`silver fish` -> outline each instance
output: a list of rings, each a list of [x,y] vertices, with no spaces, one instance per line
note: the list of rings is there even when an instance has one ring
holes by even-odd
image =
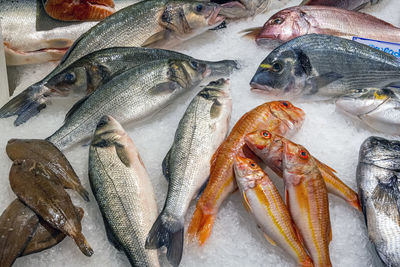
[[[389,89],[363,89],[348,95],[342,96],[336,100],[336,106],[339,110],[344,112],[344,113],[360,120],[373,129],[389,134],[400,135],[400,95]]]
[[[192,100],[178,126],[173,144],[166,156],[163,162],[163,173],[169,182],[168,193],[163,210],[162,211],[153,225],[146,241],[146,248],[154,249],[166,246],[168,250],[167,257],[170,263],[174,266],[178,266],[182,258],[184,233],[184,222],[186,213],[192,199],[197,195],[209,176],[210,160],[213,154],[225,138],[229,127],[230,116],[232,107],[232,101],[230,95],[229,80],[220,79],[209,84]]]
[[[157,216],[157,207],[152,186],[149,177],[138,152],[133,142],[118,122],[110,116],[104,116],[99,122],[92,142],[90,147],[89,158],[89,177],[92,190],[103,216],[108,238],[118,248],[123,249],[129,260],[132,266],[148,266],[155,267],[159,266],[157,251],[145,250],[145,242],[146,236],[152,224]]]
[[[388,266],[400,266],[400,215],[399,211],[400,203],[400,189],[399,185],[400,171],[400,142],[387,140],[379,137],[370,137],[361,145],[357,170],[357,183],[367,226],[369,238],[373,242],[378,253],[383,262]]]
[[[126,123],[132,121],[137,121],[160,110],[169,104],[181,94],[193,88],[200,83],[203,78],[209,75],[210,71],[207,65],[196,61],[178,60],[160,60],[151,62],[129,70],[116,77],[108,83],[98,89],[92,94],[76,103],[72,108],[67,115],[64,125],[47,139],[61,150],[65,149],[72,144],[90,136],[93,132],[100,118],[105,115],[110,115],[122,123]]]

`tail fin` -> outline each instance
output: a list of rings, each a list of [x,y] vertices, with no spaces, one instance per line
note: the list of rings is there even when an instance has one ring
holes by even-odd
[[[188,233],[192,238],[197,237],[200,245],[203,245],[207,240],[211,234],[212,229],[215,219],[215,215],[213,214],[205,214],[201,208],[197,207],[195,211],[188,229]]]
[[[74,189],[84,200],[88,202],[90,201],[89,197],[89,193],[80,183],[79,185],[74,188]]]
[[[163,246],[167,246],[167,258],[171,265],[176,267],[180,264],[182,256],[183,250],[184,232],[184,228],[183,223],[179,222],[179,220],[172,217],[166,217],[162,211],[153,225],[146,240],[145,245],[146,249],[157,249]]]
[[[19,126],[27,121],[32,117],[38,114],[40,111],[46,107],[46,100],[44,95],[49,89],[40,84],[36,84],[38,85],[33,85],[28,88],[15,97],[13,98],[0,109],[0,118],[5,118],[17,115],[18,117],[14,123],[15,126]]]
[[[72,237],[79,248],[83,254],[89,257],[93,255],[94,252],[92,248],[91,248],[83,234],[80,231],[73,236]]]
[[[258,34],[262,31],[263,27],[254,27],[256,28],[252,28],[246,29],[240,32],[241,34],[245,34],[241,37],[245,37],[250,39],[255,40]]]

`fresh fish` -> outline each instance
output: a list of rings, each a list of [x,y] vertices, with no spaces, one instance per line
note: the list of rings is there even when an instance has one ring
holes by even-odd
[[[346,94],[351,90],[375,87],[382,88],[400,81],[400,62],[396,57],[368,46],[349,40],[333,36],[313,34],[309,34],[294,39],[273,50],[262,62],[250,83],[253,89],[260,90],[268,94],[283,97],[306,97],[317,96],[321,98],[330,98]]]
[[[159,47],[165,48],[172,47],[178,43],[191,38],[217,26],[224,21],[224,17],[219,15],[220,8],[217,4],[186,0],[145,0],[121,10],[115,13],[99,23],[81,36],[72,46],[65,55],[58,66],[45,78],[29,87],[12,99],[4,106],[0,110],[0,118],[2,118],[18,115],[15,125],[17,126],[25,122],[45,107],[45,96],[48,92],[48,88],[45,87],[46,82],[56,75],[60,73],[73,63],[82,57],[90,53],[106,48],[121,46],[126,47],[134,46]]]
[[[304,147],[291,142],[286,142],[284,146],[282,164],[286,195],[286,203],[294,222],[303,238],[304,243],[316,267],[327,267],[332,266],[329,254],[329,243],[332,237],[330,222],[327,190],[322,176],[314,159]]]
[[[98,122],[102,116],[107,115],[113,116],[122,123],[140,120],[149,115],[153,114],[169,104],[180,95],[192,89],[201,82],[201,80],[209,74],[209,69],[207,65],[196,61],[178,60],[161,60],[151,62],[139,67],[128,70],[100,88],[88,97],[78,102],[67,115],[64,125],[46,140],[51,142],[61,150],[65,149],[69,146],[90,136],[94,131]]]
[[[336,100],[336,107],[340,110],[349,115],[360,120],[370,127],[376,130],[395,135],[400,135],[400,95],[389,89],[363,89],[348,95],[342,96]]]
[[[256,41],[261,42],[273,39],[286,42],[300,36],[313,33],[332,35],[344,38],[352,39],[354,36],[392,42],[400,42],[400,28],[394,26],[369,14],[346,10],[339,8],[324,6],[297,6],[282,10],[272,16],[264,25],[256,36]]]
[[[378,137],[372,136],[365,140],[361,146],[359,156],[359,161],[356,174],[358,187],[368,231],[369,238],[373,242],[378,253],[383,262],[388,266],[400,266],[400,229],[399,198],[400,194],[399,189],[400,151],[400,141],[388,140]]]
[[[363,8],[369,5],[373,5],[379,2],[381,0],[303,0],[303,2],[299,5],[309,5],[326,6],[330,6],[351,10],[358,10]]]
[[[234,162],[234,168],[236,180],[241,194],[243,198],[243,203],[248,211],[255,217],[257,223],[267,240],[273,245],[277,245],[286,251],[290,256],[296,260],[297,266],[306,266],[310,267],[314,266],[311,260],[298,237],[296,229],[288,210],[277,189],[268,176],[252,159],[236,156]]]
[[[68,194],[60,184],[52,182],[51,174],[49,174],[41,164],[31,160],[16,160],[13,164],[10,173],[10,186],[19,199],[32,209],[36,213],[53,227],[72,237],[79,248],[85,256],[91,256],[93,251],[81,231],[82,229],[79,217]]]
[[[192,100],[178,126],[175,136],[174,142],[163,162],[163,172],[169,183],[167,198],[163,209],[153,226],[146,241],[146,248],[150,248],[154,249],[163,246],[168,247],[167,257],[170,263],[174,266],[178,266],[181,260],[183,248],[184,222],[186,213],[191,201],[199,192],[201,187],[208,180],[210,165],[210,159],[215,151],[225,138],[228,131],[230,117],[232,106],[232,101],[230,95],[229,81],[224,79],[220,79],[209,84]]]
[[[289,101],[276,101],[265,103],[255,108],[244,115],[241,118],[236,124],[227,138],[219,147],[211,159],[210,178],[208,183],[198,202],[188,230],[189,235],[198,237],[199,242],[202,246],[211,234],[212,229],[219,207],[222,203],[237,187],[234,180],[233,165],[233,161],[235,156],[242,153],[242,149],[245,143],[244,140],[245,135],[255,130],[266,128],[281,135],[293,133],[301,127],[305,114],[301,109],[294,106]]]
[[[82,186],[78,176],[69,162],[62,152],[56,148],[53,144],[45,140],[35,139],[12,139],[8,141],[6,148],[7,154],[12,161],[29,159],[41,163],[44,168],[51,174],[51,178],[55,178],[54,182],[60,183],[65,188],[74,190],[80,194],[85,201],[89,201],[89,194],[83,186]]]
[[[129,260],[132,266],[159,266],[157,251],[145,249],[145,241],[152,224],[157,219],[157,206],[149,177],[138,152],[132,141],[122,127],[116,120],[109,116],[104,116],[99,122],[92,142],[90,147],[89,158],[89,176],[91,187],[103,216],[108,238],[118,248],[123,249]]]
[[[245,140],[246,144],[251,150],[257,156],[281,178],[283,175],[282,162],[284,143],[290,142],[288,139],[265,130],[261,130],[250,133],[245,136]],[[317,165],[325,182],[328,192],[334,194],[348,202],[352,206],[361,212],[361,205],[357,193],[355,192],[345,184],[335,175],[335,171],[333,169],[314,158]]]
[[[5,267],[11,266],[17,257],[21,254],[36,230],[39,222],[39,219],[32,210],[17,199],[12,202],[2,214],[0,218],[0,266]]]
[[[266,12],[270,4],[270,0],[239,0],[235,1],[229,0],[211,0],[211,2],[221,4],[222,9],[220,13],[226,17],[230,19],[239,19],[248,17],[252,17],[261,13]]]
[[[38,226],[31,236],[30,240],[24,249],[20,256],[24,256],[39,252],[52,247],[61,242],[66,236],[64,233],[54,228],[48,223],[42,219],[39,218]],[[84,215],[84,209],[75,207],[76,212],[80,222]]]

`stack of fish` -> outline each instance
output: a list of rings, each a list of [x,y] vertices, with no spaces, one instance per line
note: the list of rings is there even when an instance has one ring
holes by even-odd
[[[14,161],[10,173],[10,186],[18,198],[12,202],[0,217],[0,247],[1,253],[0,266],[11,266],[17,257],[23,256],[42,251],[59,243],[68,235],[73,238],[80,250],[87,256],[91,256],[93,251],[82,233],[81,221],[84,213],[83,209],[74,206],[65,189],[72,189],[78,192],[85,200],[89,202],[88,193],[82,186],[71,165],[61,152],[51,143],[41,140],[20,140],[12,139],[7,146],[7,153],[10,159]]]

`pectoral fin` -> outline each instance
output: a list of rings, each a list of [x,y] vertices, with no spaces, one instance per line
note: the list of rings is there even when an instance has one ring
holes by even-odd
[[[117,144],[116,147],[116,151],[118,156],[121,161],[126,167],[130,167],[130,158],[127,150],[124,146]]]
[[[265,238],[266,238],[271,245],[276,246],[277,246],[276,242],[269,237],[264,231],[263,234]]]
[[[397,200],[396,193],[392,186],[384,184],[379,183],[376,187],[372,193],[371,198],[373,204],[375,208],[385,214],[389,218],[396,222],[400,227],[400,218]]]
[[[248,212],[252,212],[252,210],[248,200],[245,192],[243,190],[243,196],[242,201],[244,206]]]
[[[149,37],[141,46],[144,47],[159,47],[161,46],[163,41],[166,40],[167,32],[167,30],[163,30]]]

